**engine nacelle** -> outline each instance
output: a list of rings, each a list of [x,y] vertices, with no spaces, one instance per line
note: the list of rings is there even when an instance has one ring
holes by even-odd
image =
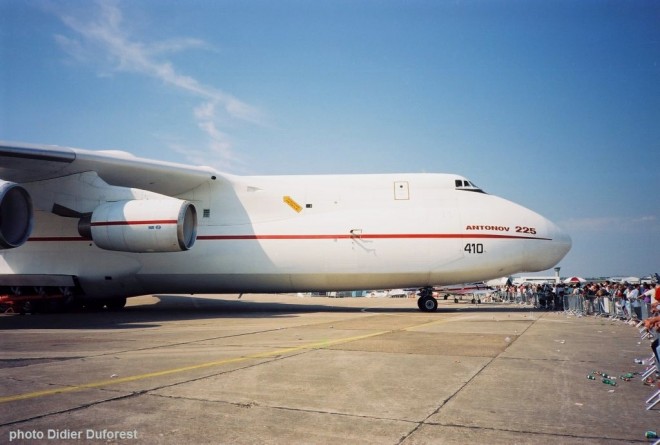
[[[6,249],[18,247],[25,243],[31,234],[34,223],[32,200],[28,192],[21,186],[15,183],[0,180],[0,249]]]
[[[193,203],[176,199],[157,199],[155,200],[134,200],[113,202],[102,204],[94,210],[91,216],[81,219],[79,223],[79,232],[82,236],[93,240],[98,247],[107,250],[142,253],[155,252],[171,252],[188,250],[192,247],[196,239],[197,229],[197,214]]]

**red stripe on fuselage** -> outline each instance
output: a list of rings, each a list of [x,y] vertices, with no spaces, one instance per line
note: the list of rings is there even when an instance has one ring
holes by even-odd
[[[532,237],[509,235],[485,234],[369,234],[353,235],[349,234],[319,235],[310,234],[308,235],[297,235],[292,234],[288,235],[202,235],[197,237],[197,240],[306,240],[329,239],[519,239],[542,240],[551,240],[550,238]]]
[[[199,235],[196,240],[207,241],[252,240],[309,240],[332,239],[517,239],[540,240],[552,241],[550,238],[517,236],[513,235],[481,234],[366,234],[358,235],[342,234],[316,235],[312,234],[304,235],[299,235],[292,234],[288,235]],[[75,241],[91,241],[82,237],[34,237],[27,240],[32,242]],[[155,224],[158,222],[150,222]]]

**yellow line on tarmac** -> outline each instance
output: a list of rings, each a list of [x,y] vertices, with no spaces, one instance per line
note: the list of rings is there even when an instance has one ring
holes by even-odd
[[[340,339],[312,343],[299,346],[262,352],[238,357],[214,361],[199,364],[136,375],[94,382],[72,386],[68,386],[8,396],[0,397],[0,403],[4,403],[66,393],[73,392],[102,387],[163,376],[195,370],[241,362],[253,359],[267,358],[283,354],[291,353],[307,349],[320,349],[340,344],[377,336],[385,334],[394,331],[382,331],[378,332]]]

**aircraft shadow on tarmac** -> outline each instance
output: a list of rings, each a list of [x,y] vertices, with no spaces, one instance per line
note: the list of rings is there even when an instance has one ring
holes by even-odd
[[[42,313],[23,315],[0,315],[0,330],[34,329],[123,329],[156,328],[163,322],[228,318],[283,318],[294,317],[298,314],[322,312],[331,313],[354,313],[363,311],[366,307],[359,305],[354,306],[309,303],[293,304],[284,302],[270,301],[269,302],[241,300],[229,295],[227,299],[205,298],[201,296],[159,295],[157,303],[131,306],[118,311],[103,310],[97,311],[82,310],[59,313]],[[455,306],[440,306],[437,313],[472,312],[528,312],[536,310],[528,307],[467,305],[462,304]],[[420,312],[412,299],[409,307],[369,307],[365,310],[370,313],[400,313],[404,314],[418,313],[428,315],[432,314]]]

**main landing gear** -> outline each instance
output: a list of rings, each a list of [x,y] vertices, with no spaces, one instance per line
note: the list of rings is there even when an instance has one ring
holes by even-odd
[[[91,312],[100,311],[105,308],[109,311],[118,311],[124,308],[126,301],[126,297],[114,297],[102,299],[86,299],[76,293],[76,289],[67,287],[42,287],[25,286],[21,287],[0,288],[0,313],[51,313],[86,310]]]
[[[418,303],[418,306],[421,311],[426,312],[432,312],[437,310],[438,305],[437,301],[433,296],[433,288],[430,287],[420,288]]]

